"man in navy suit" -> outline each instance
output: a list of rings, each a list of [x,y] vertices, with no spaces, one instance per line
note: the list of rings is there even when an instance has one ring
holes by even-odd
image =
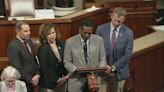
[[[18,70],[21,74],[21,80],[25,82],[27,87],[28,92],[34,92],[34,86],[37,86],[39,81],[39,73],[38,64],[36,60],[33,46],[32,41],[30,39],[30,26],[26,22],[20,21],[17,23],[16,24],[16,38],[12,40],[8,46],[7,52],[8,54],[10,64]]]
[[[96,31],[96,34],[101,36],[103,38],[104,42],[104,43],[106,54],[107,61],[109,66],[108,65],[109,69],[110,70],[106,71],[108,75],[109,75],[107,79],[109,79],[110,85],[110,92],[123,92],[123,88],[125,81],[126,77],[127,79],[129,75],[129,62],[132,55],[133,43],[133,31],[128,27],[123,24],[124,20],[125,22],[126,13],[126,9],[125,9],[121,7],[117,7],[115,8],[114,8],[111,14],[111,22],[106,23],[99,26],[98,27]]]

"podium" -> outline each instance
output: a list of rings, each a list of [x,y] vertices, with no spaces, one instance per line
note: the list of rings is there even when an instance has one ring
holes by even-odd
[[[103,72],[108,69],[105,67],[98,67],[100,68],[97,67],[95,68],[78,68],[75,72],[74,74],[78,74],[83,76],[86,77],[87,81],[87,85],[90,92],[98,92],[99,89],[98,84],[97,78],[95,74],[96,73],[101,72]]]

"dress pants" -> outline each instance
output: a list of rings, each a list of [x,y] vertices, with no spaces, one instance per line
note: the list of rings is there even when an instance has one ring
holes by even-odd
[[[86,81],[83,86],[82,88],[82,92],[91,92],[89,90],[87,81]]]
[[[40,92],[66,92],[67,83],[66,83],[62,85],[57,85],[56,87],[52,89],[40,87],[39,90],[40,88]]]
[[[125,80],[118,80],[116,76],[115,77],[111,77],[107,79],[105,78],[100,78],[99,81],[99,92],[107,92],[108,86],[108,81],[109,83],[110,88],[109,86],[109,88],[110,92],[123,92],[123,91]]]
[[[30,92],[34,92],[34,87],[32,83],[26,83],[27,91]]]

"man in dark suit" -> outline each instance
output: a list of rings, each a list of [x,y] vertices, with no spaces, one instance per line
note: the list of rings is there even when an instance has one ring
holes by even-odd
[[[18,21],[20,22],[16,23],[16,38],[12,40],[8,46],[8,47],[7,51],[10,63],[13,67],[17,68],[21,74],[21,80],[25,82],[27,86],[28,92],[34,92],[34,86],[38,85],[39,79],[39,73],[38,64],[36,60],[33,46],[32,41],[30,39],[30,28],[29,24],[25,23],[26,22]]]
[[[103,37],[106,54],[107,61],[109,65],[109,69],[107,73],[110,75],[109,78],[108,78],[111,85],[110,86],[110,92],[123,92],[123,88],[125,80],[129,75],[129,67],[128,67],[131,55],[132,55],[133,43],[133,34],[132,30],[123,24],[124,20],[125,22],[126,13],[126,9],[125,9],[121,7],[118,7],[114,8],[112,13],[111,16],[111,22],[103,24],[97,27],[96,34],[101,36],[102,37]]]

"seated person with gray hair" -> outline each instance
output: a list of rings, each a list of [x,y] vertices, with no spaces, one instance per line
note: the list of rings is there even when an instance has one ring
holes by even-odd
[[[0,92],[27,92],[26,84],[22,81],[19,80],[20,76],[21,76],[18,70],[11,66],[9,66],[5,68],[2,72],[1,77],[0,88]]]

